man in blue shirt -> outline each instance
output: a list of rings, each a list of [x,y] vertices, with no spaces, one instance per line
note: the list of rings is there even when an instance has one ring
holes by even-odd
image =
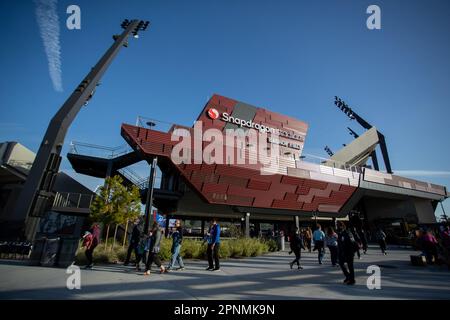
[[[314,250],[318,250],[318,258],[319,264],[322,264],[322,260],[324,255],[324,245],[325,235],[323,231],[321,229],[321,225],[319,224],[316,225],[317,229],[316,229],[313,234]]]
[[[218,223],[216,218],[213,218],[211,222],[210,229],[207,235],[208,237],[208,243],[207,254],[209,266],[206,270],[211,271],[219,271],[220,269],[219,255],[220,241],[220,227]],[[214,258],[214,265],[213,262],[213,256]]]

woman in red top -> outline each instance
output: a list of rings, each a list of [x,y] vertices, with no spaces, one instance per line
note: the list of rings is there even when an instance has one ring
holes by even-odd
[[[94,250],[99,243],[100,239],[100,229],[98,224],[94,224],[90,231],[91,232],[86,231],[83,237],[84,241],[83,242],[83,247],[86,247],[85,255],[87,259],[88,263],[85,267],[87,269],[91,269],[93,266],[93,254]]]
[[[423,233],[422,238],[422,245],[427,261],[428,265],[433,263],[433,256],[435,259],[435,263],[437,260],[438,256],[438,252],[437,247],[438,243],[436,239],[433,234],[425,230]]]

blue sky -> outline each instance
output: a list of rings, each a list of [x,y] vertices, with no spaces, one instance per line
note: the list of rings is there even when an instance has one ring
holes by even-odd
[[[58,1],[57,6],[60,27],[61,63],[63,92],[55,92],[49,74],[47,60],[38,27],[34,1],[0,1],[0,25],[3,31],[2,48],[0,52],[0,94],[1,98],[0,141],[16,140],[36,152],[51,117],[113,41],[111,35],[121,32],[120,23],[125,18],[149,19],[152,25],[138,40],[132,39],[129,46],[121,51],[105,75],[91,103],[81,111],[68,132],[63,154],[67,154],[69,142],[73,140],[111,146],[124,145],[119,129],[122,122],[134,123],[139,115],[190,125],[208,98],[216,93],[298,118],[310,124],[304,152],[326,157],[325,144],[335,151],[352,139],[346,129],[347,125],[362,134],[360,127],[346,118],[333,104],[333,97],[337,94],[386,136],[394,172],[405,172],[413,178],[450,186],[449,116],[450,86],[450,18],[450,2],[445,0],[417,1],[251,1]],[[382,30],[366,29],[366,7],[375,3],[381,7]],[[66,7],[75,3],[81,7],[81,30],[67,30],[66,25]],[[64,161],[61,168],[92,188],[98,181],[74,174],[68,162]],[[450,212],[450,203],[444,204]]]

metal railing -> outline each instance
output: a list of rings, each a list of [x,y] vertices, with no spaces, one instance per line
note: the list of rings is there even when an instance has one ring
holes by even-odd
[[[53,208],[70,208],[89,209],[94,198],[94,195],[90,194],[86,194],[66,192],[57,192],[55,198],[53,202]]]
[[[13,160],[11,159],[7,161],[6,164],[17,169],[19,169],[30,170],[33,164],[33,161],[25,160]]]
[[[136,126],[149,129],[153,129],[164,132],[168,132],[173,126],[179,126],[179,124],[177,124],[157,119],[142,116],[138,116],[136,122]]]
[[[330,159],[331,158],[326,158],[314,155],[303,153],[300,159],[296,159],[299,161],[302,161],[330,167],[337,169],[339,169],[353,172],[358,173],[362,173],[364,168],[364,167],[359,166],[355,165],[351,165],[347,163]]]
[[[106,158],[110,159],[115,158],[133,151],[132,149],[128,144],[124,144],[116,147],[111,147],[92,144],[75,141],[70,141],[70,153],[91,156]]]

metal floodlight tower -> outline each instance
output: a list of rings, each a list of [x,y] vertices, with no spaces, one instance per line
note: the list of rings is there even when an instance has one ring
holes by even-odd
[[[324,149],[331,158],[334,154],[331,149],[327,146],[326,145]]]
[[[339,97],[335,96],[334,104],[349,117],[350,120],[356,120],[364,129],[368,130],[374,127],[361,117],[354,111]],[[391,174],[393,173],[391,167],[385,139],[384,135],[381,132],[377,131],[379,142],[380,147],[387,172]],[[378,163],[375,151],[371,154],[374,165],[375,170],[379,170]],[[355,132],[349,128],[351,134]]]
[[[17,203],[14,214],[17,220],[23,220],[25,224],[24,236],[29,240],[33,240],[35,235],[37,225],[39,221],[39,217],[43,217],[46,211],[51,207],[54,196],[53,187],[59,168],[62,157],[60,155],[64,142],[67,131],[83,105],[85,105],[92,97],[101,78],[115,57],[123,46],[128,47],[128,38],[130,34],[136,35],[141,31],[145,31],[149,24],[149,21],[133,20],[125,19],[120,26],[125,30],[120,35],[113,35],[114,43],[106,52],[51,119],[44,137],[42,141],[27,179],[17,201]]]

